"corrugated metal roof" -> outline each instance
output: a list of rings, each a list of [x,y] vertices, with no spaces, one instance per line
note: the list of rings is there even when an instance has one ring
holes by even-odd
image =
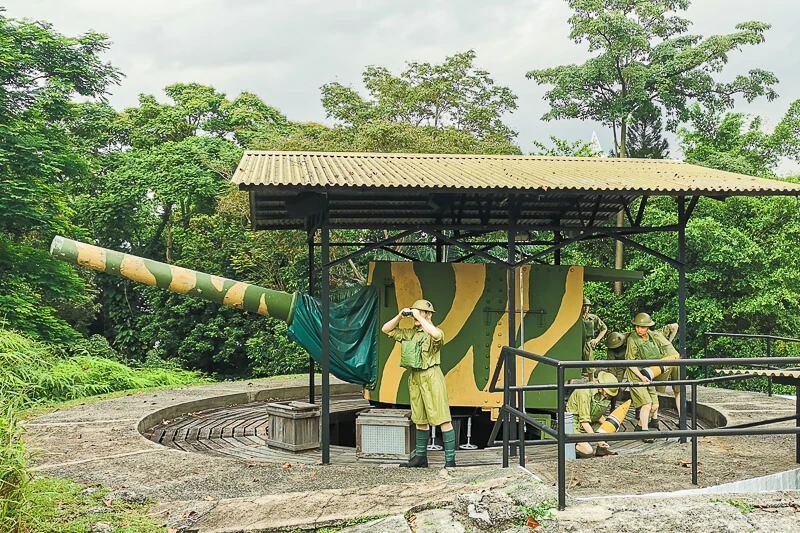
[[[776,377],[787,377],[800,379],[800,370],[784,369],[720,369],[716,371],[721,374],[734,375],[738,375],[747,374],[755,376]]]
[[[754,177],[712,169],[670,160],[487,155],[297,152],[246,151],[231,181],[245,189],[262,186],[315,188],[404,188],[458,190],[495,190],[596,192],[643,192],[666,195],[683,193],[712,195],[769,194],[800,195],[800,184]]]

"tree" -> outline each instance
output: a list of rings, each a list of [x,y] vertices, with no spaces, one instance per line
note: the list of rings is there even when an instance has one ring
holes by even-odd
[[[248,147],[255,149],[374,152],[435,153],[517,154],[521,153],[518,147],[512,143],[498,140],[486,141],[479,140],[469,133],[450,126],[437,128],[430,126],[416,126],[407,122],[393,123],[378,121],[355,126],[338,126],[331,128],[315,123],[294,123],[290,125],[290,133],[284,136],[279,135],[263,136]]]
[[[679,123],[687,119],[690,105],[695,101],[711,111],[733,107],[734,96],[740,95],[749,101],[765,94],[770,101],[777,96],[772,87],[778,80],[772,73],[755,68],[746,75],[737,75],[732,82],[716,82],[711,74],[722,70],[731,51],[737,51],[747,45],[755,45],[764,42],[764,32],[771,26],[760,22],[741,23],[736,26],[737,32],[705,38],[687,33],[691,21],[672,13],[687,10],[690,0],[567,0],[574,13],[569,20],[571,27],[570,38],[577,43],[587,42],[589,51],[598,53],[582,65],[568,65],[529,71],[526,76],[540,84],[554,85],[544,96],[552,108],[541,117],[545,120],[569,118],[598,121],[612,128],[616,146],[619,129],[619,157],[627,157],[628,121],[647,108],[665,113],[667,130],[674,131]],[[616,242],[615,268],[621,269],[624,261],[622,242]],[[621,211],[617,217],[617,225],[622,227],[624,219]],[[619,281],[616,290],[619,295],[623,289]]]
[[[534,152],[530,155],[554,156],[561,157],[597,157],[600,155],[594,149],[591,143],[584,143],[581,141],[575,141],[571,143],[568,141],[551,135],[550,140],[553,146],[549,147],[543,143],[537,140],[533,141],[534,146],[540,151]]]
[[[626,157],[627,128],[630,118],[648,105],[666,114],[668,131],[675,131],[679,123],[688,119],[691,103],[696,102],[709,110],[720,110],[732,107],[735,95],[742,95],[748,102],[759,96],[766,96],[770,101],[777,96],[772,87],[778,80],[772,73],[755,68],[746,75],[739,75],[729,82],[716,82],[711,74],[722,71],[729,53],[764,41],[764,32],[771,26],[760,22],[748,22],[737,24],[735,33],[705,37],[686,33],[691,22],[672,13],[686,10],[690,2],[686,0],[567,0],[573,14],[569,20],[571,27],[570,38],[577,43],[587,43],[589,51],[598,53],[582,65],[568,65],[529,71],[526,76],[540,84],[553,85],[544,97],[552,108],[541,117],[545,120],[572,118],[598,121],[613,129],[615,141],[619,130],[620,157]]]
[[[408,69],[396,77],[384,67],[369,66],[363,73],[363,80],[372,100],[365,100],[353,89],[334,82],[322,86],[322,103],[327,115],[349,126],[358,127],[372,123],[395,123],[406,122],[415,126],[428,126],[439,129],[450,127],[470,134],[480,141],[511,143],[517,134],[502,122],[502,115],[517,108],[516,97],[508,87],[497,86],[487,72],[474,67],[475,52],[471,50],[446,58],[443,64],[435,65],[414,62],[408,63]]]
[[[54,234],[82,235],[82,230],[72,223],[73,211],[68,193],[73,184],[89,177],[89,167],[66,124],[73,120],[75,109],[72,99],[78,95],[90,98],[101,98],[110,84],[116,83],[121,75],[114,67],[98,58],[109,45],[105,35],[90,32],[77,37],[68,37],[56,32],[48,23],[21,21],[7,18],[0,11],[0,120],[0,320],[14,328],[47,341],[63,342],[73,339],[78,335],[67,320],[80,327],[94,311],[85,283],[72,269],[50,258],[45,250]]]
[[[650,107],[645,107],[636,114],[627,131],[626,150],[628,157],[654,159],[665,159],[669,153],[669,144],[662,134],[662,122],[658,112]]]
[[[768,177],[773,176],[781,156],[789,150],[780,129],[776,129],[772,134],[762,131],[762,121],[760,117],[749,117],[741,113],[733,113],[705,112],[697,105],[690,110],[691,130],[687,127],[679,129],[678,134],[681,149],[687,162],[700,165],[743,174]]]

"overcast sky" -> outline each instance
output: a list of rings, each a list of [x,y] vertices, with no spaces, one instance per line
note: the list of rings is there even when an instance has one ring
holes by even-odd
[[[91,30],[108,34],[113,44],[106,57],[126,75],[120,86],[114,87],[110,102],[118,109],[135,105],[139,93],[150,93],[165,101],[162,88],[176,82],[195,82],[211,85],[233,98],[244,90],[253,92],[294,121],[314,121],[331,125],[320,104],[320,86],[333,80],[362,90],[361,74],[367,65],[381,65],[398,75],[409,61],[440,63],[446,56],[473,48],[477,52],[476,66],[489,71],[498,84],[509,86],[518,97],[519,109],[505,119],[519,134],[517,141],[524,152],[532,151],[534,138],[545,142],[550,134],[571,140],[589,141],[595,129],[605,150],[611,147],[611,134],[595,123],[576,121],[542,122],[539,117],[549,109],[542,98],[546,88],[524,78],[528,70],[584,61],[588,56],[585,46],[568,40],[570,13],[564,0],[134,0],[0,0],[8,17],[50,21],[59,32],[73,36]],[[769,104],[764,99],[738,105],[737,110],[763,115],[769,125],[777,122],[793,100],[800,98],[800,40],[800,3],[796,0],[695,0],[685,16],[694,22],[691,31],[705,36],[732,32],[737,22],[757,20],[772,24],[764,43],[733,54],[719,79],[727,79],[756,67],[774,72],[781,81],[777,89],[781,98]]]

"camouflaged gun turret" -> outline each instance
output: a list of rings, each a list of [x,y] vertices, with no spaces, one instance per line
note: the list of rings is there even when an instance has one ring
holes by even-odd
[[[446,335],[441,357],[451,406],[497,412],[502,403],[502,393],[488,392],[490,380],[504,345],[520,346],[528,351],[561,360],[581,360],[582,332],[580,317],[584,280],[619,280],[619,271],[572,266],[524,265],[510,271],[502,265],[474,263],[371,262],[369,266],[367,286],[354,296],[339,304],[331,304],[331,372],[341,379],[366,386],[365,397],[384,404],[408,404],[407,371],[399,365],[400,345],[381,333],[378,327],[397,314],[399,310],[422,298],[432,301],[437,311],[434,321]],[[305,349],[319,362],[321,358],[321,305],[318,299],[302,293],[289,294],[56,237],[50,250],[53,256],[79,265],[285,321],[289,326],[288,336]],[[518,359],[516,382],[534,385],[556,382],[555,368]],[[556,403],[555,392],[528,392],[525,402],[530,408],[554,409]],[[516,299],[516,336],[509,339],[509,276],[513,276]],[[411,327],[414,319],[402,318],[400,327]],[[578,369],[568,372],[568,377],[579,377]],[[636,279],[628,273],[627,279]]]

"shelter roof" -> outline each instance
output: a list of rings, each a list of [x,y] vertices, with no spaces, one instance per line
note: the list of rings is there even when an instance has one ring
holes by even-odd
[[[255,228],[300,228],[311,204],[321,203],[328,207],[330,225],[342,227],[406,227],[449,224],[502,225],[512,218],[522,226],[576,226],[599,225],[639,196],[726,196],[800,195],[800,184],[741,175],[670,160],[487,155],[376,153],[246,151],[233,177],[232,182],[251,193],[252,222]]]
[[[746,374],[755,376],[778,377],[787,377],[800,379],[800,370],[796,369],[760,369],[749,368],[745,369],[718,369],[717,372],[721,374],[732,375],[739,375]]]

